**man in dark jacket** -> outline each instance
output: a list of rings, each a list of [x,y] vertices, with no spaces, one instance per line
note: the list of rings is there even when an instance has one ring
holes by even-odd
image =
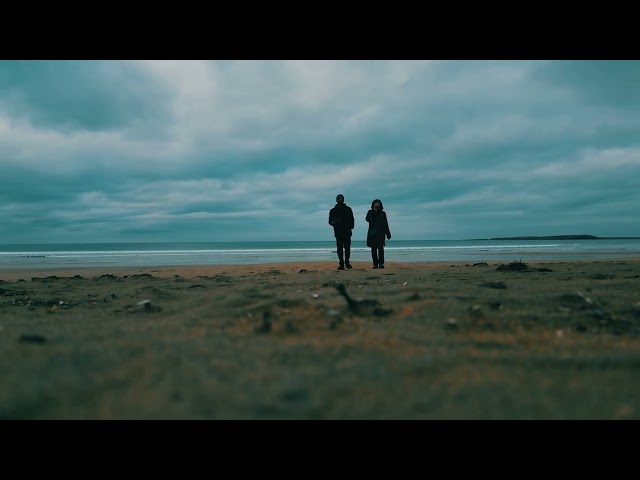
[[[354,216],[351,208],[344,203],[344,196],[340,193],[336,198],[336,205],[329,211],[329,224],[333,226],[334,230],[334,235],[336,239],[337,251],[339,262],[338,270],[344,270],[346,268],[351,269],[352,267],[349,262],[352,231],[354,227]]]

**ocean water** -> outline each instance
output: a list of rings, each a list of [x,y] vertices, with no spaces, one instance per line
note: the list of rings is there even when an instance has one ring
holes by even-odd
[[[337,261],[335,241],[295,241],[291,242],[216,242],[116,243],[58,244],[14,244],[0,245],[0,269],[29,269],[110,266],[222,265],[255,264],[300,261]],[[590,240],[389,240],[385,249],[386,263],[418,261],[435,261],[502,262],[543,260],[548,259],[595,259],[640,257],[640,239],[599,239]],[[370,252],[363,241],[352,241],[351,262],[371,261]]]

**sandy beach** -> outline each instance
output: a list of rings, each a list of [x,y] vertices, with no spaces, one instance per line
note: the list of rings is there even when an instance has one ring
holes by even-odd
[[[389,259],[385,270],[372,270],[369,262],[353,262],[353,270],[336,271],[337,262],[298,262],[259,265],[101,268],[0,272],[0,419],[640,419],[640,258],[612,260],[516,262],[437,262],[395,263]]]

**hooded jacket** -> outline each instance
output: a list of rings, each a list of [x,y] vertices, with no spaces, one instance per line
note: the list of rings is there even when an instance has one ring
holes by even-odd
[[[351,237],[355,223],[352,209],[344,203],[336,203],[336,205],[330,210],[328,223],[333,226],[335,238]]]
[[[385,237],[390,240],[391,236],[386,214],[383,210],[383,204],[379,199],[375,199],[371,205],[371,210],[367,211],[366,220],[369,224],[367,235],[367,246],[373,248],[378,248],[385,245]],[[376,202],[380,204],[380,211],[373,210],[373,206]]]

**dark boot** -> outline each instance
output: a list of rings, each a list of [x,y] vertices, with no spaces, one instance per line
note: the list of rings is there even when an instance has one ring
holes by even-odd
[[[373,268],[376,269],[378,268],[379,261],[378,256],[377,249],[372,247],[371,250],[372,259],[373,263]]]
[[[338,269],[339,270],[344,270],[345,268],[344,263],[340,263]]]
[[[352,267],[349,261],[350,260],[351,246],[351,241],[349,238],[348,242],[345,242],[344,252],[345,264],[345,265],[347,269],[351,269]]]

